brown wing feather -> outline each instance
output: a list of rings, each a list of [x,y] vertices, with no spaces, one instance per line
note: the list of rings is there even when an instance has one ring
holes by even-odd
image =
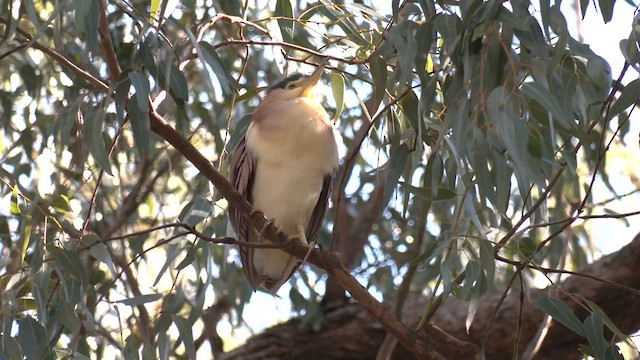
[[[322,189],[317,202],[310,219],[307,228],[306,234],[308,242],[310,243],[315,241],[317,237],[322,226],[323,220],[327,209],[328,199],[331,193],[332,184],[332,180],[333,174],[326,174],[323,179]]]
[[[256,166],[256,162],[255,158],[247,147],[244,136],[231,153],[230,174],[230,180],[235,189],[248,201],[252,203],[252,190]],[[250,241],[252,228],[247,217],[230,205],[229,208],[229,219],[236,233],[237,239],[244,242]],[[242,265],[245,275],[254,289],[259,285],[260,279],[253,266],[253,257],[254,249],[241,246],[239,248]]]

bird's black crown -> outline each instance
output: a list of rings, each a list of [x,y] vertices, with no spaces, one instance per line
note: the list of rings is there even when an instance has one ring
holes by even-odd
[[[295,73],[291,75],[290,75],[268,88],[267,93],[267,94],[276,89],[285,89],[287,85],[288,84],[292,82],[300,79],[306,77],[306,75],[299,73]]]

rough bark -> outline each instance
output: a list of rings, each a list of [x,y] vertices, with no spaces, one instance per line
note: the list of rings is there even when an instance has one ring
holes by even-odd
[[[243,346],[218,358],[226,359],[373,359],[386,334],[384,329],[357,304],[351,303],[327,314],[323,329],[317,332],[300,327],[300,321],[296,319],[274,327],[251,339]],[[582,306],[569,298],[568,294],[596,302],[624,333],[630,334],[640,329],[640,295],[613,283],[640,290],[640,234],[629,244],[619,251],[602,258],[578,272],[588,276],[570,275],[559,284],[560,289],[554,297],[563,300],[581,320],[589,314]],[[480,300],[474,321],[468,335],[464,327],[468,304],[452,298],[447,299],[432,319],[432,323],[459,340],[479,344],[501,294],[490,294]],[[519,293],[509,293],[505,299],[491,325],[488,340],[485,345],[485,355],[487,359],[512,359],[517,335],[517,323],[521,300]],[[587,341],[555,321],[551,325],[536,359],[580,359],[578,346]],[[550,288],[531,291],[525,298],[522,311],[522,323],[520,327],[519,354],[523,352],[540,327],[544,314],[535,304],[537,300],[549,295]],[[410,326],[418,319],[424,308],[425,298],[414,297],[409,299],[405,309],[404,320]],[[411,358],[410,354],[399,345],[393,357],[398,359]]]

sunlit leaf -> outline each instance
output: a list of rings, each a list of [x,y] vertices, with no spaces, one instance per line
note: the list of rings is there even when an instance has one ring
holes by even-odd
[[[344,78],[341,74],[337,73],[332,73],[331,76],[332,91],[335,103],[336,103],[336,112],[334,115],[333,121],[335,124],[340,117],[342,113],[344,105],[344,100],[345,82]]]
[[[67,196],[60,194],[54,198],[51,204],[52,207],[57,211],[63,213],[71,212],[72,210],[69,199]]]
[[[19,197],[20,199],[18,186],[17,184],[13,187],[12,192],[10,207],[10,210],[11,214],[16,215],[20,215],[21,213],[19,205]]]
[[[20,250],[20,266],[24,261],[25,257],[27,253],[27,249],[29,245],[31,239],[32,231],[33,224],[31,215],[26,215],[23,219],[21,231],[20,238],[18,242],[18,247]]]

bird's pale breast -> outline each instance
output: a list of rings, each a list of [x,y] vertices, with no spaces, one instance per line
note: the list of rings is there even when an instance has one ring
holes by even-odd
[[[275,219],[277,225],[289,234],[296,234],[296,224],[301,224],[306,227],[321,190],[324,176],[333,172],[337,166],[338,156],[334,136],[325,110],[312,102],[300,97],[286,102],[279,102],[276,108],[269,111],[270,115],[255,122],[247,133],[247,145],[256,158],[258,164],[255,175],[252,201],[255,207],[262,210],[267,217]],[[260,126],[260,131],[252,131],[254,126]]]

